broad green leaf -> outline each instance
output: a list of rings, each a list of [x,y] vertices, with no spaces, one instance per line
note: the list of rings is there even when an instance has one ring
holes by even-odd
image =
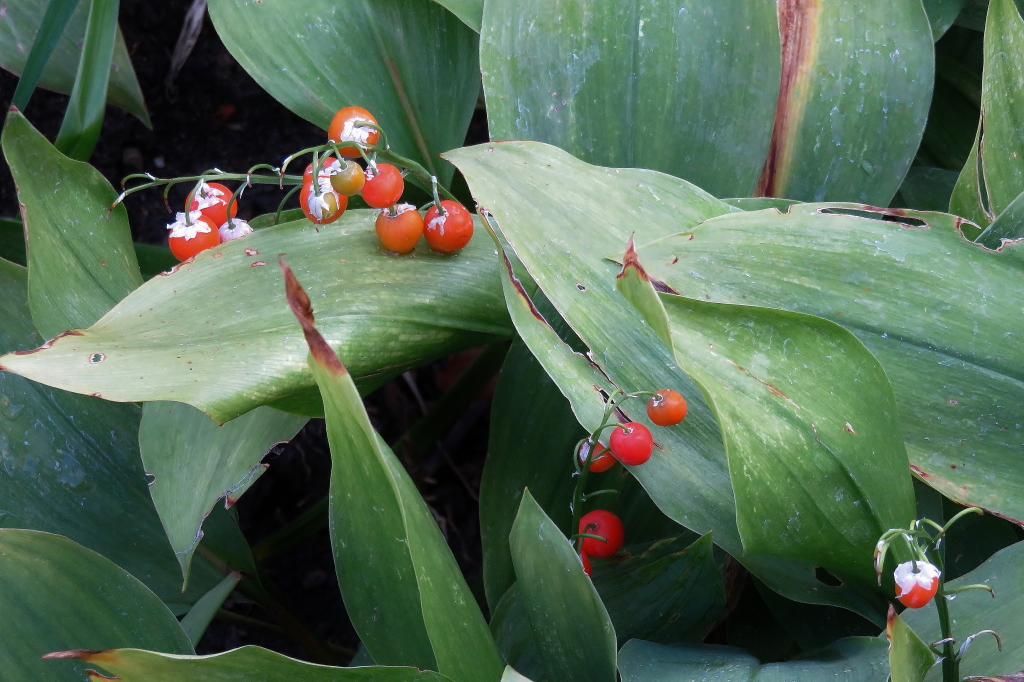
[[[0,24],[0,67],[20,76],[23,72],[48,4],[37,0],[9,0],[4,3],[5,15]],[[39,80],[39,86],[65,94],[71,93],[82,51],[90,3],[80,1],[58,42]],[[143,96],[122,35],[117,31],[111,63],[107,101],[138,117],[147,127],[151,127]]]
[[[323,395],[332,462],[330,497],[330,529],[338,578],[347,611],[360,638],[376,662],[435,669],[457,682],[484,682],[500,678],[501,660],[483,617],[431,513],[406,471],[372,426],[350,374],[314,326],[310,300],[289,269],[283,265],[289,302],[303,329],[310,352],[310,366]]]
[[[182,595],[180,569],[164,533],[148,491],[138,449],[139,408],[129,404],[116,404],[52,389],[0,369],[0,517],[0,526],[46,531],[64,535],[107,558],[139,578],[177,613],[185,612],[194,601],[223,578],[207,561],[198,562],[191,589]],[[25,301],[27,297],[26,270],[0,260],[0,346],[3,351],[31,348],[41,342],[33,327]]]
[[[853,636],[876,636],[879,632],[879,627],[855,613],[838,607],[800,603],[786,598],[771,590],[758,580],[753,584],[773,619],[766,620],[778,622],[782,628],[803,651],[810,651],[821,648],[842,638]],[[938,493],[919,483],[915,487],[915,493],[918,487],[938,498]]]
[[[168,538],[180,564],[187,583],[192,556],[203,535],[202,522],[221,498],[230,507],[268,467],[260,461],[275,444],[289,441],[306,422],[306,418],[265,407],[261,407],[219,427],[207,415],[190,406],[180,403],[155,401],[144,405],[139,435],[141,458],[146,471],[152,477],[149,490]]]
[[[975,241],[991,249],[1000,249],[1005,242],[1010,242],[1021,239],[1024,235],[1024,191],[1006,207],[990,225],[976,237]]]
[[[1002,651],[998,651],[995,639],[987,634],[975,640],[961,662],[960,671],[962,676],[985,676],[1006,675],[1024,669],[1024,625],[1020,617],[1024,602],[1021,586],[1024,582],[1024,543],[1019,542],[998,552],[975,570],[945,585],[948,590],[970,584],[986,584],[995,591],[995,599],[987,591],[973,590],[957,594],[948,603],[953,634],[959,646],[968,636],[986,629],[996,630],[1002,640]],[[926,642],[935,642],[941,638],[935,606],[933,602],[921,609],[905,611],[900,617]],[[955,551],[955,546],[946,546],[947,554]]]
[[[24,70],[20,77],[11,103],[14,108],[24,111],[38,83],[40,77],[71,17],[78,5],[79,0],[53,0],[48,2],[30,51],[26,60]]]
[[[501,682],[532,682],[531,680],[515,671],[511,666],[506,666],[505,670],[501,679]]]
[[[655,428],[660,448],[650,462],[630,470],[662,511],[674,521],[698,533],[713,532],[713,540],[775,589],[794,599],[812,603],[839,604],[884,623],[873,597],[866,600],[846,587],[834,587],[815,579],[815,565],[777,558],[744,557],[735,518],[735,505],[722,438],[714,418],[698,389],[679,368],[664,343],[613,287],[618,268],[603,256],[621,252],[634,229],[639,241],[653,240],[721,214],[754,215],[734,209],[681,180],[650,171],[598,168],[583,163],[554,148],[540,143],[516,142],[467,148],[448,154],[463,172],[478,203],[489,210],[527,269],[559,312],[591,351],[587,356],[573,352],[546,323],[520,285],[503,278],[508,309],[520,335],[570,403],[583,428],[596,428],[604,405],[599,390],[649,390],[670,386],[684,395],[690,405],[685,427]],[[631,402],[624,406],[626,417],[645,422],[642,406]]]
[[[256,646],[246,646],[226,652],[205,656],[171,655],[135,649],[120,649],[91,652],[79,652],[79,657],[91,666],[99,667],[125,682],[234,682],[241,680],[253,682],[398,682],[450,682],[448,678],[435,672],[421,671],[407,667],[381,667],[337,668],[300,661]]]
[[[614,629],[601,599],[590,580],[584,573],[582,564],[565,536],[537,504],[528,491],[523,492],[522,502],[509,539],[522,602],[539,649],[540,659],[546,673],[546,680],[564,682],[614,682],[616,678],[616,641]]]
[[[241,574],[236,571],[225,576],[222,581],[215,586],[198,600],[180,622],[181,626],[194,647],[198,644],[217,611],[237,586],[241,578]]]
[[[935,665],[937,657],[927,645],[890,606],[886,635],[889,642],[889,661],[891,682],[923,682],[929,670]]]
[[[782,79],[771,145],[756,191],[759,195],[795,198],[807,201],[855,201],[882,206],[889,204],[913,159],[925,127],[933,83],[934,57],[932,30],[920,0],[844,0],[832,2],[786,3],[780,11],[780,30],[783,36]]]
[[[134,247],[139,267],[144,279],[151,279],[160,273],[172,269],[178,262],[167,247],[148,244],[134,243]]]
[[[721,568],[714,559],[711,535],[706,535],[691,544],[689,537],[670,538],[658,541],[634,554],[626,552],[605,560],[591,559],[593,583],[607,609],[620,644],[635,638],[668,643],[688,641],[701,642],[714,623],[725,614],[725,595]]]
[[[1015,339],[1022,331],[1014,296],[1021,276],[1019,262],[1009,248],[998,254],[967,241],[958,229],[960,219],[945,214],[873,209],[859,205],[794,205],[787,214],[772,211],[737,214],[713,219],[693,230],[663,239],[637,250],[649,274],[685,296],[713,302],[773,307],[829,318],[853,332],[879,360],[895,391],[903,434],[912,466],[927,483],[957,502],[978,505],[1013,519],[1024,519],[1024,505],[1019,492],[1024,481],[1019,464],[1016,405],[1024,400],[1024,368]]]
[[[945,212],[948,206],[951,194],[958,177],[956,172],[941,168],[923,167],[913,167],[908,172],[904,179],[896,198],[900,200],[899,206],[917,210]],[[893,206],[897,205],[894,200]]]
[[[452,166],[440,163],[438,153],[462,144],[479,94],[477,35],[451,13],[431,0],[356,0],[340,3],[329,0],[308,0],[297,5],[291,0],[264,0],[258,4],[243,0],[210,0],[209,13],[225,46],[253,78],[282,104],[309,121],[326,129],[333,115],[344,106],[363,106],[375,116],[396,152],[416,160],[445,183],[452,177]]]
[[[483,12],[484,0],[436,0],[434,1],[446,8],[462,20],[465,24],[479,34],[481,27],[481,20]]]
[[[784,663],[759,664],[757,659],[733,647],[709,645],[681,645],[669,646],[636,640],[627,643],[619,653],[622,682],[687,682],[700,679],[705,682],[727,682],[746,679],[752,682],[819,682],[826,679],[838,682],[886,682],[888,672],[885,642],[872,638],[855,637],[840,640],[827,647]]]
[[[943,36],[956,19],[965,4],[966,0],[924,0],[924,6],[931,25],[933,38],[936,41]]]
[[[22,221],[18,218],[0,218],[0,257],[10,262],[24,266],[26,262],[26,254],[24,234]]]
[[[177,621],[160,600],[133,576],[104,557],[61,536],[36,531],[5,528],[0,530],[0,609],[4,615],[0,620],[0,674],[6,680],[79,680],[84,678],[84,666],[76,662],[44,660],[43,655],[74,649],[100,649],[114,647],[145,647],[177,654],[192,654],[192,647]]]
[[[961,170],[970,156],[975,140],[975,132],[980,116],[980,106],[964,94],[965,88],[953,83],[937,73],[928,119],[917,157],[920,163],[952,170],[954,187]],[[913,166],[904,180],[904,186],[916,170],[924,166]],[[947,203],[935,210],[945,211],[948,206],[948,196]],[[978,77],[978,89],[980,97],[980,77]],[[960,76],[956,72],[949,77]]]
[[[499,601],[516,580],[508,540],[523,489],[527,487],[542,501],[557,499],[564,503],[549,506],[547,513],[558,527],[567,529],[572,520],[569,505],[574,487],[572,449],[585,434],[577,422],[568,403],[521,340],[515,340],[506,358],[496,387],[492,404],[487,456],[480,484],[480,517],[484,586],[490,610],[496,609]]]
[[[793,557],[815,563],[843,580],[872,585],[876,576],[869,557],[880,534],[914,516],[914,496],[893,393],[881,366],[857,338],[838,324],[805,314],[739,305],[724,305],[657,292],[630,244],[616,286],[673,349],[677,362],[698,385],[714,411],[722,431],[737,508],[737,521],[745,553]]]
[[[196,259],[142,285],[88,330],[55,340],[48,348],[29,355],[4,355],[0,365],[38,381],[85,394],[99,393],[106,399],[121,401],[169,400],[191,404],[221,423],[269,402],[289,411],[315,415],[322,408],[312,375],[305,362],[307,351],[286,305],[270,303],[280,298],[281,274],[268,264],[281,252],[317,298],[319,328],[346,360],[361,389],[369,391],[407,369],[455,351],[509,337],[512,331],[500,288],[492,242],[480,235],[458,254],[447,256],[432,253],[424,243],[408,256],[391,256],[381,250],[373,228],[375,211],[348,211],[339,221],[319,230],[306,220],[265,229],[199,254]]]
[[[489,0],[484,5],[480,58],[491,139],[531,139],[553,144],[589,162],[602,165],[651,168],[682,177],[718,196],[749,195],[753,190],[768,150],[780,78],[780,48],[776,4],[773,0],[663,0],[641,3],[619,0],[594,3],[577,0]]]
[[[953,193],[950,210],[976,221],[985,216],[987,222],[993,222],[1024,189],[1024,113],[1024,100],[1019,96],[1024,82],[1024,24],[1014,0],[992,0],[987,14],[984,47],[985,58],[982,85],[982,116],[975,145]]]
[[[491,617],[490,628],[495,641],[504,661],[529,677],[540,678],[546,675],[538,644],[538,640],[532,628],[527,614],[518,583],[513,583],[500,600],[496,606],[491,609]]]
[[[89,326],[142,283],[131,239],[126,210],[120,205],[108,215],[107,211],[117,195],[106,179],[89,164],[69,159],[58,151],[17,112],[8,114],[2,137],[3,149],[17,186],[28,241],[29,303],[36,326],[44,337],[50,338],[69,329]]]
[[[106,96],[110,70],[107,65],[111,63],[118,28],[117,19],[119,0],[90,0],[90,12],[87,24],[82,54],[67,109],[54,145],[62,152],[72,158],[85,161],[90,157],[100,134],[106,107]]]

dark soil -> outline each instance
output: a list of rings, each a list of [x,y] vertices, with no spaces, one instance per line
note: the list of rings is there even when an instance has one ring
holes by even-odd
[[[171,55],[190,2],[186,0],[165,1],[121,0],[120,23],[152,118],[153,131],[120,109],[108,108],[100,140],[90,161],[116,188],[128,173],[147,171],[161,177],[191,176],[213,167],[241,172],[257,163],[277,164],[291,152],[323,142],[325,131],[288,111],[256,84],[225,49],[208,18],[192,53],[170,89],[165,86]],[[471,585],[480,585],[481,556],[476,499],[486,446],[489,397],[474,401],[438,447],[423,453],[401,452]],[[326,497],[331,461],[322,420],[312,420],[292,442],[267,457],[270,468],[236,505],[243,531],[253,546]],[[359,641],[348,620],[338,588],[327,530],[325,525],[314,536],[262,563],[263,579],[274,583],[284,600],[317,634],[336,647],[337,663],[346,663]],[[408,374],[372,394],[365,403],[375,425],[389,443],[397,440],[465,367],[470,355],[460,354]],[[299,658],[309,659],[311,654],[282,633],[273,631],[274,617],[236,593],[225,606],[230,612],[270,623],[270,628],[223,618],[214,621],[196,650],[210,654],[246,644],[259,644]],[[135,241],[166,244],[165,224],[173,219],[157,190],[129,196],[126,204]],[[68,97],[38,89],[24,114],[51,141],[57,135]],[[275,188],[258,186],[246,192],[238,217],[247,218],[274,211],[284,194]],[[17,197],[8,167],[0,160],[0,216],[17,216]],[[8,108],[18,79],[0,70],[0,107]],[[470,144],[486,140],[486,125],[479,115],[470,129]],[[171,207],[179,211],[188,190],[184,185],[171,193]],[[414,384],[424,404],[415,396],[409,384]]]

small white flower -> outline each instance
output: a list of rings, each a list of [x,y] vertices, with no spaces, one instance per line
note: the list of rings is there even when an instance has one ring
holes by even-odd
[[[207,182],[202,182],[194,197],[198,210],[214,206],[227,204],[228,197],[224,191],[210,186]]]
[[[222,242],[230,241],[247,235],[253,232],[253,228],[245,221],[237,219],[225,223],[219,227],[219,232]]]
[[[927,561],[916,561],[918,572],[914,573],[914,562],[910,561],[899,564],[894,573],[894,579],[900,591],[897,596],[909,593],[916,585],[929,591],[934,580],[938,579],[940,575],[939,569]]]
[[[212,230],[205,221],[200,220],[201,211],[192,211],[186,218],[186,214],[180,212],[176,214],[176,220],[172,223],[167,225],[167,228],[170,232],[169,237],[174,238],[178,238],[183,237],[187,241],[195,237],[200,233],[208,233]]]

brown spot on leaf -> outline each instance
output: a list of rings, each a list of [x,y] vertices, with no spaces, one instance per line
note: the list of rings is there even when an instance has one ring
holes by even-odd
[[[284,275],[286,288],[286,296],[290,307],[302,327],[307,344],[314,359],[319,365],[337,375],[342,375],[348,373],[343,364],[314,325],[315,320],[310,300],[307,294],[300,284],[292,271],[285,263],[283,258],[279,258],[279,264]]]
[[[90,661],[94,661],[100,658],[107,658],[109,661],[114,656],[106,656],[113,652],[113,650],[98,650],[77,649],[47,653],[41,659],[53,660],[51,659],[77,659]]]
[[[857,435],[857,433],[850,422],[846,422],[844,426],[844,431],[845,431],[852,434]]]
[[[115,676],[108,676],[104,675],[93,669],[86,669],[86,673],[88,677],[92,679],[107,680],[121,680],[122,678]]]
[[[245,248],[244,251],[245,255],[250,256],[254,256],[258,255],[258,251],[254,249],[250,248]]]
[[[782,57],[781,78],[770,147],[753,196],[781,196],[785,191],[785,182],[797,130],[802,120],[807,96],[811,68],[816,58],[817,44],[818,16],[821,0],[779,0],[777,7]]]
[[[251,263],[250,267],[259,267],[267,265],[267,262],[263,261],[253,261],[255,262]]]
[[[919,477],[924,480],[931,478],[931,475],[927,473],[919,467],[911,463],[909,466],[912,472]]]

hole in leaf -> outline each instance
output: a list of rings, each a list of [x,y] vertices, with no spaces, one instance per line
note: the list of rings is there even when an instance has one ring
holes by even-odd
[[[90,355],[89,360],[90,364],[97,364],[105,360],[105,355],[102,353],[95,353]]]
[[[822,567],[815,567],[815,577],[824,584],[836,587],[842,586],[843,582]]]
[[[818,212],[822,214],[833,215],[839,215],[863,218],[873,220],[896,223],[909,227],[920,228],[928,228],[929,224],[923,220],[902,214],[899,212],[887,212],[883,209],[870,210],[842,208],[838,207],[834,208],[821,208]]]

